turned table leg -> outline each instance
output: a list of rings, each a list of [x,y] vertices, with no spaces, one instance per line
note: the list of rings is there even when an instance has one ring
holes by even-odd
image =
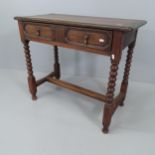
[[[35,100],[37,99],[36,93],[37,91],[36,81],[34,76],[33,74],[33,70],[32,66],[31,57],[29,46],[29,41],[25,40],[26,41],[23,41],[24,46],[24,50],[26,61],[28,75],[28,79],[29,89],[32,96],[32,99]]]
[[[55,60],[54,65],[54,74],[56,79],[59,79],[60,77],[60,66],[59,61],[58,48],[57,46],[54,46],[54,62]]]
[[[108,133],[109,129],[110,121],[111,123],[112,111],[112,103],[113,101],[115,88],[117,75],[118,67],[118,63],[113,61],[112,59],[111,61],[111,65],[109,79],[107,91],[106,98],[106,103],[104,107],[103,125],[103,130],[101,130],[105,133]]]
[[[128,48],[127,55],[125,67],[124,72],[123,80],[122,80],[120,92],[123,94],[124,94],[124,96],[123,100],[120,104],[120,106],[123,106],[124,103],[123,103],[125,99],[127,91],[128,83],[129,76],[131,65],[132,59],[133,51],[135,44],[135,42],[134,42],[132,43],[128,46]]]

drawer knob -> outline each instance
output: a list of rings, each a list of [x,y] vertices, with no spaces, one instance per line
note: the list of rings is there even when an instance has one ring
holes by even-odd
[[[104,43],[106,41],[102,38],[100,38],[99,41],[99,43]]]
[[[40,36],[41,32],[40,29],[37,29],[37,33],[36,31],[37,36]]]
[[[84,44],[87,45],[88,43],[89,36],[87,35],[85,35],[84,38]]]

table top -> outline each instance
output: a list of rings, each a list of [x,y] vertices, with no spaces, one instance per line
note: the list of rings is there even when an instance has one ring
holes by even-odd
[[[15,17],[16,20],[24,21],[39,22],[58,24],[64,25],[79,26],[96,28],[107,29],[114,29],[124,31],[131,31],[140,27],[146,24],[147,22],[144,20],[137,20],[127,19],[109,18],[98,17],[82,16],[73,15],[57,14],[48,14],[44,15],[40,15],[23,17]]]

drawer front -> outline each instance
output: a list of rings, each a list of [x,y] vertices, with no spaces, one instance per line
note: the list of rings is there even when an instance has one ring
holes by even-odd
[[[103,50],[112,48],[111,47],[112,37],[112,32],[110,31],[106,31],[102,30],[96,31],[88,29],[84,30],[86,29],[68,29],[66,32],[66,38],[65,38],[67,43],[74,45],[86,47],[94,49],[99,49]]]
[[[24,31],[25,35],[31,38],[32,38],[36,39],[35,38],[47,40],[54,40],[54,32],[53,28],[47,25],[41,25],[35,24],[37,25],[33,24],[25,24],[24,29]]]
[[[76,49],[80,49],[79,50],[102,54],[109,55],[111,51],[112,37],[112,31],[106,30],[91,29],[85,28],[80,28],[76,27],[59,25],[51,24],[31,23],[29,22],[24,22],[23,24],[23,28],[25,39],[31,40],[34,41],[41,42],[54,45]]]

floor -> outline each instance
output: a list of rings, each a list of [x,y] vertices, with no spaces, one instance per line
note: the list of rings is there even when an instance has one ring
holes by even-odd
[[[101,132],[102,124],[101,126],[103,103],[85,96],[55,86],[47,83],[38,88],[38,101],[32,101],[28,92],[26,80],[26,73],[21,71],[0,70],[0,116],[0,155],[78,155],[101,155],[105,154],[110,155],[144,155],[155,154],[155,85],[135,82],[130,82],[128,93],[124,107],[119,107],[114,115],[110,128],[110,134],[104,134]],[[100,79],[95,79],[89,78],[88,81],[83,77],[65,77],[65,79],[74,83],[83,85],[88,88],[92,88],[100,92],[104,92],[106,87],[105,82]],[[38,77],[41,76],[38,72]]]

